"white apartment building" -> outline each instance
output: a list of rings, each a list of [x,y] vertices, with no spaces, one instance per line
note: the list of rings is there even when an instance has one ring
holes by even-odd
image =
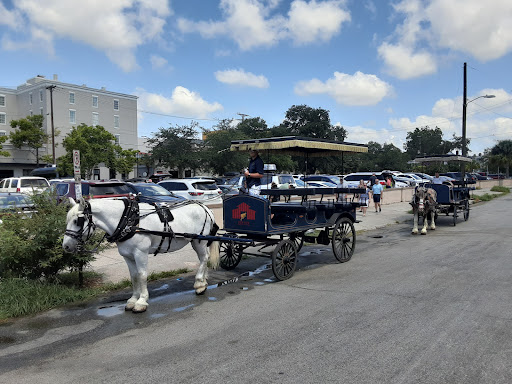
[[[0,136],[7,135],[13,130],[10,126],[11,120],[17,120],[31,115],[38,114],[45,116],[43,128],[50,138],[47,144],[39,150],[39,155],[52,155],[52,116],[51,112],[53,103],[53,130],[55,134],[55,159],[66,153],[61,143],[72,128],[81,124],[102,126],[116,137],[116,142],[126,149],[138,149],[137,126],[137,96],[108,91],[104,87],[100,89],[90,88],[85,85],[78,85],[60,82],[57,75],[53,75],[53,79],[47,79],[43,76],[39,75],[14,89],[0,87]],[[8,141],[2,144],[4,150],[10,153],[10,157],[0,157],[0,179],[6,177],[28,175],[36,166],[36,157],[28,148],[14,149]],[[98,169],[94,170],[94,179],[118,178],[122,176],[114,174],[100,163]],[[131,172],[127,177],[134,176]]]

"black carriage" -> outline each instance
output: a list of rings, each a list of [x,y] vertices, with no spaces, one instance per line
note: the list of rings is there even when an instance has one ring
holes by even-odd
[[[272,258],[272,270],[278,280],[285,280],[292,276],[296,267],[298,253],[306,241],[327,245],[331,242],[334,255],[339,262],[345,262],[350,260],[355,249],[356,237],[354,226],[356,219],[356,211],[360,205],[359,200],[354,198],[355,194],[364,193],[362,189],[334,188],[307,188],[262,190],[260,196],[241,194],[228,197],[224,200],[223,207],[225,237],[234,240],[221,242],[221,266],[228,270],[235,268],[239,263],[249,247],[255,245],[258,249],[257,256],[266,255]],[[357,144],[341,143],[325,140],[315,140],[297,137],[283,137],[252,140],[232,141],[231,151],[246,151],[257,148],[260,152],[278,150],[282,153],[305,155],[306,161],[310,157],[333,155],[349,152],[362,153],[367,151],[367,147]],[[252,245],[239,240],[252,239]],[[312,230],[316,236],[307,236]]]
[[[461,180],[449,183],[439,184],[428,183],[423,186],[434,189],[437,194],[436,219],[439,214],[451,215],[453,219],[453,225],[457,225],[457,218],[462,217],[466,222],[469,218],[470,210],[470,191],[475,188],[470,186],[471,182],[466,181],[463,174]],[[470,158],[457,155],[437,155],[439,156],[420,157],[415,159],[416,162],[421,163],[444,162],[472,162]]]

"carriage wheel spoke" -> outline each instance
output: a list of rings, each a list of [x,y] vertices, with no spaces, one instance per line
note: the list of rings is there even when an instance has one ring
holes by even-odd
[[[353,225],[351,221],[346,218],[342,218],[335,226],[332,237],[332,244],[333,252],[338,261],[343,262],[350,260],[354,251],[355,247],[355,233]]]

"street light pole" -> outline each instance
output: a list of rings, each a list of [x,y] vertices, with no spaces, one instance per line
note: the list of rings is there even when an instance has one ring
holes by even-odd
[[[467,63],[464,63],[463,94],[463,104],[462,127],[462,156],[465,157],[467,156],[466,128],[467,112],[467,105],[472,102],[480,98],[494,98],[496,95],[483,95],[467,101]],[[461,170],[461,174],[463,186],[465,185],[465,163],[463,160]]]

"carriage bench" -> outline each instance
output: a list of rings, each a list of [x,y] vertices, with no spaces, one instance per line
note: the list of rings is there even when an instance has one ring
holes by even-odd
[[[446,204],[451,203],[454,201],[454,196],[453,187],[443,184],[426,184],[424,185],[426,188],[430,188],[436,191],[437,195],[437,202],[442,204]]]

